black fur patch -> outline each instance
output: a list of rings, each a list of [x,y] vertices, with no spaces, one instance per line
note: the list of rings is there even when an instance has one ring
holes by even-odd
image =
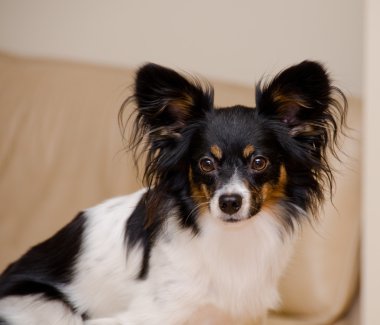
[[[200,231],[196,222],[197,210],[192,199],[191,199],[187,189],[188,185],[184,184],[178,177],[178,182],[173,182],[182,185],[182,188],[177,188],[173,185],[173,193],[166,193],[163,197],[165,203],[156,208],[152,224],[147,222],[147,196],[154,193],[158,189],[153,189],[142,197],[135,209],[127,221],[125,229],[125,238],[128,247],[133,247],[136,245],[141,245],[143,252],[143,256],[141,268],[137,278],[141,280],[146,279],[149,272],[149,261],[152,248],[165,220],[172,211],[177,211],[176,215],[179,225],[184,228],[190,228],[195,235]],[[185,176],[178,174],[184,180]]]
[[[125,229],[125,238],[127,242],[128,247],[133,247],[136,245],[141,245],[143,249],[143,256],[141,268],[137,278],[143,281],[147,277],[149,270],[149,262],[151,251],[158,233],[161,227],[162,222],[159,217],[154,218],[154,222],[147,226],[146,225],[146,194],[141,199],[130,217],[128,218]]]
[[[9,296],[17,296],[38,294],[42,294],[46,299],[53,300],[59,300],[63,302],[73,310],[75,310],[63,293],[58,289],[58,285],[69,283],[73,277],[73,270],[76,260],[81,248],[82,238],[85,222],[84,213],[79,213],[74,220],[59,231],[51,238],[33,247],[23,256],[17,261],[8,266],[0,277],[0,299]]]

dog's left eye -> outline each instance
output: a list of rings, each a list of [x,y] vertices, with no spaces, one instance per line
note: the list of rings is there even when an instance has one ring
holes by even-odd
[[[261,156],[257,156],[253,158],[251,164],[251,168],[256,171],[261,171],[265,170],[268,165],[268,160],[265,158]]]
[[[215,168],[214,162],[209,158],[202,158],[199,162],[200,169],[204,172],[207,173],[211,172],[216,169]]]

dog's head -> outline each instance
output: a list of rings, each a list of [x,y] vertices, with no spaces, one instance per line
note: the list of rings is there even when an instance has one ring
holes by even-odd
[[[153,64],[148,64],[139,69],[136,77],[134,97],[137,111],[132,142],[132,147],[146,140],[147,159],[145,177],[149,187],[148,198],[149,224],[167,199],[177,199],[184,223],[193,223],[199,213],[206,212],[226,223],[242,221],[253,217],[264,208],[281,207],[285,224],[291,227],[299,215],[298,211],[314,211],[323,198],[324,185],[331,188],[332,174],[326,155],[327,148],[334,152],[338,131],[344,123],[346,108],[346,99],[340,91],[332,86],[325,70],[319,63],[306,61],[283,71],[268,83],[260,83],[256,89],[256,107],[235,106],[215,109],[213,103],[213,89],[190,77],[186,77],[172,70]],[[339,94],[342,104],[333,95]]]

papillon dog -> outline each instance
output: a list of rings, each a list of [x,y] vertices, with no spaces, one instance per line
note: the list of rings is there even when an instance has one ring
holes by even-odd
[[[236,106],[215,108],[213,102],[213,87],[195,78],[155,64],[145,64],[136,73],[133,96],[123,104],[118,117],[125,132],[132,123],[129,146],[137,161],[141,156],[145,162],[144,176],[146,188],[133,194],[112,199],[82,212],[71,222],[49,239],[35,246],[5,270],[0,278],[0,323],[9,325],[74,324],[98,325],[177,324],[221,324],[224,318],[228,324],[250,324],[263,321],[268,311],[279,305],[278,282],[287,264],[302,223],[316,215],[326,193],[330,195],[333,184],[333,172],[328,159],[331,152],[336,155],[339,135],[344,127],[347,102],[342,92],[331,84],[331,79],[323,66],[317,62],[305,61],[282,71],[271,80],[259,82],[256,88],[256,107]],[[133,105],[135,109],[134,119],[127,119],[127,109]]]

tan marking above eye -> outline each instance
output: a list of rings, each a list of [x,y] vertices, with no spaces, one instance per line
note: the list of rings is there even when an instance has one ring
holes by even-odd
[[[216,158],[220,160],[221,158],[222,160],[223,154],[223,153],[219,146],[215,145],[212,145],[210,149],[210,151],[213,155]]]
[[[243,156],[244,158],[248,158],[254,153],[255,149],[253,145],[251,144],[250,144],[246,146],[243,151]]]

